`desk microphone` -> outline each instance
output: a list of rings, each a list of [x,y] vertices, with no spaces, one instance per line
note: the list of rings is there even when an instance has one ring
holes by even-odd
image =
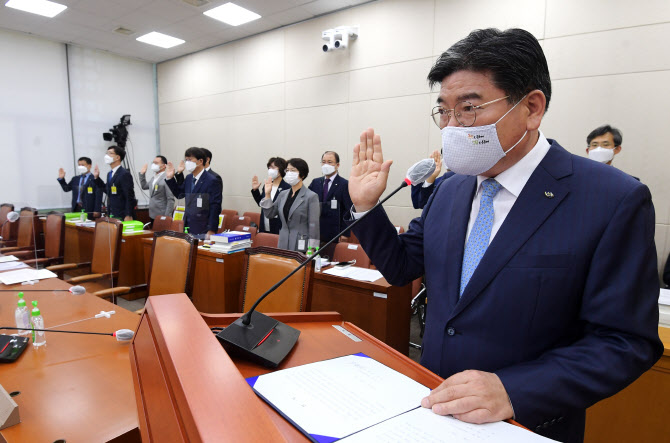
[[[277,367],[295,345],[301,332],[262,313],[254,311],[265,298],[296,273],[317,257],[317,254],[313,254],[297,267],[258,298],[251,308],[243,315],[216,335],[228,352],[242,356],[269,367]],[[321,249],[325,249],[364,218],[375,209],[384,203],[404,187],[422,183],[435,172],[436,165],[433,159],[429,158],[420,161],[410,167],[403,182],[392,192],[324,245]]]
[[[19,215],[16,211],[12,211],[7,214],[7,217],[0,227],[0,234],[2,234],[5,224],[9,222],[12,223],[16,222],[20,217]],[[0,239],[2,239],[2,236],[0,236]]]
[[[63,330],[43,329],[23,328],[9,327],[0,327],[0,329],[10,330],[25,331],[35,331],[48,332],[65,333],[78,334],[99,335],[103,335],[116,337],[117,341],[121,342],[124,341],[128,341],[132,339],[134,335],[134,331],[127,329],[121,329],[116,331],[112,333],[88,332],[80,331],[67,331]]]

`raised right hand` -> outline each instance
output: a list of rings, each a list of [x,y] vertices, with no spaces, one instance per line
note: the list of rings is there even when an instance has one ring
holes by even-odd
[[[59,168],[58,174],[58,178],[60,179],[64,179],[66,174],[64,169],[63,168]]]
[[[267,198],[271,198],[272,185],[273,181],[270,177],[267,177],[265,181],[264,187],[265,193],[265,197]]]
[[[168,180],[173,178],[175,174],[175,170],[174,166],[172,162],[168,162],[166,168],[166,179]]]
[[[146,173],[148,168],[148,164],[144,164],[140,171],[141,174],[145,174]]]
[[[96,180],[99,176],[99,168],[97,164],[94,166],[93,173],[94,177]]]
[[[185,169],[185,161],[183,160],[181,160],[178,166],[177,171],[179,173],[183,173],[183,172]]]
[[[349,192],[351,200],[357,212],[363,212],[369,210],[376,204],[386,188],[390,168],[393,161],[391,159],[384,162],[383,158],[380,135],[374,135],[374,129],[370,128],[360,135],[360,143],[354,147],[352,168],[349,180]]]
[[[252,179],[252,189],[257,191],[260,186],[260,183],[258,177],[259,176],[254,175]]]

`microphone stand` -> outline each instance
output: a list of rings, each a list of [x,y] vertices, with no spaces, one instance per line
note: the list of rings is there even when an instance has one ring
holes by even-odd
[[[277,367],[281,361],[285,358],[295,345],[301,332],[255,310],[259,304],[271,293],[292,276],[316,258],[316,253],[307,259],[258,298],[249,311],[216,335],[228,352],[240,355],[269,367]],[[406,179],[397,188],[386,197],[371,208],[366,214],[377,208],[403,188],[411,184],[410,179]],[[338,234],[322,247],[327,247],[362,220],[366,216],[362,216]],[[266,347],[261,345],[267,342]]]

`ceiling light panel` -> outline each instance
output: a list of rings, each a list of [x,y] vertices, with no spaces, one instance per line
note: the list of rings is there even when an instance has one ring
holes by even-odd
[[[231,2],[225,4],[207,11],[204,14],[215,19],[223,22],[232,26],[238,26],[260,18],[260,15],[239,6]]]
[[[145,43],[157,46],[164,48],[169,48],[185,43],[185,41],[168,35],[157,32],[151,32],[137,38],[136,40]]]
[[[67,6],[46,0],[10,0],[5,5],[5,6],[27,12],[32,13],[51,18],[57,15],[66,9],[67,9]]]

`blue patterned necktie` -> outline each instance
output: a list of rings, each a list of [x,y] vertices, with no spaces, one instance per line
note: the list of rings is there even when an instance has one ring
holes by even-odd
[[[495,196],[502,187],[498,182],[493,179],[487,179],[482,184],[482,193],[479,211],[466,244],[463,258],[459,298],[463,294],[464,290],[478,265],[484,255],[489,243],[494,217],[493,200]]]

